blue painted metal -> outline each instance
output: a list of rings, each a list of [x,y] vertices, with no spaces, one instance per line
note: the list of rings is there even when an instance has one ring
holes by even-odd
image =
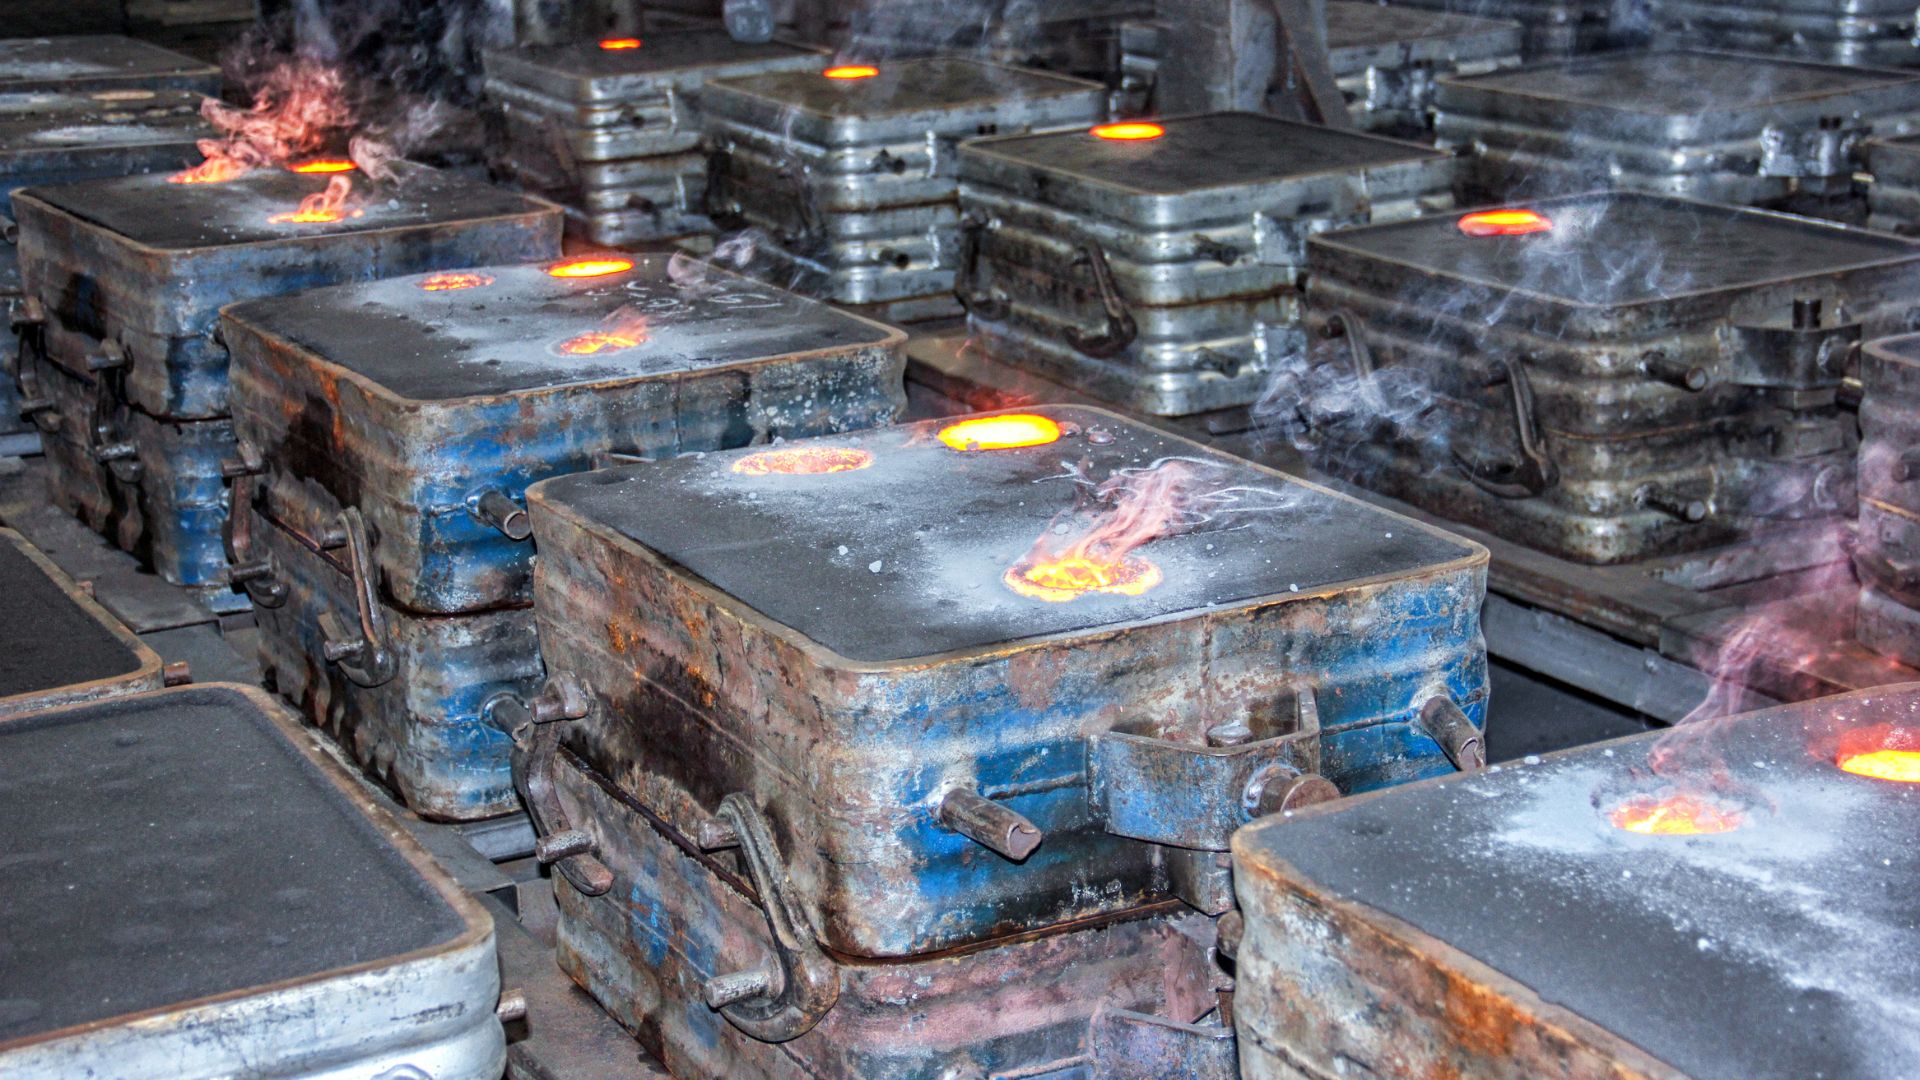
[[[907,956],[1153,902],[1180,890],[1162,847],[1116,835],[1089,783],[1090,745],[1111,729],[1141,730],[1202,755],[1214,729],[1296,730],[1277,705],[1311,691],[1322,735],[1309,762],[1349,792],[1451,770],[1440,746],[1411,728],[1426,701],[1444,695],[1482,724],[1487,676],[1477,613],[1484,595],[1486,553],[1476,545],[1095,410],[1044,408],[1065,424],[1114,434],[1110,448],[1083,442],[948,462],[927,424],[831,440],[875,455],[873,468],[748,492],[725,480],[732,454],[548,480],[527,494],[536,538],[535,603],[550,671],[580,679],[597,705],[568,731],[568,746],[682,833],[697,834],[726,793],[751,791],[788,847],[800,901],[829,949],[866,958]],[[1233,593],[1214,593],[1203,571],[1174,577],[1135,607],[1075,607],[1009,599],[997,579],[1072,494],[1039,485],[1071,461],[1140,464],[1171,453],[1220,462],[1232,483],[1275,490],[1278,510],[1247,529],[1192,533],[1148,548],[1188,568],[1227,565]],[[1128,833],[1178,838],[1198,851],[1224,850],[1226,837],[1207,834],[1231,792],[1183,789],[1191,770],[1170,769],[1153,791],[1125,803]],[[947,827],[938,810],[954,787],[967,787],[1028,819],[1046,838],[1024,861],[1012,862]],[[821,639],[868,623],[911,643],[881,657],[838,650]],[[1356,554],[1294,591],[1295,566],[1317,549]],[[988,627],[968,641],[922,647],[918,622]]]

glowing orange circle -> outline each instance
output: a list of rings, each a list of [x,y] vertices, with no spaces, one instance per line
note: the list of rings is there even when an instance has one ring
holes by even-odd
[[[268,222],[272,224],[309,224],[334,223],[350,218],[356,218],[363,215],[363,211],[357,209],[351,210],[324,208],[302,209],[275,214],[268,217]]]
[[[1525,235],[1549,231],[1553,228],[1552,221],[1535,210],[1520,208],[1503,208],[1466,214],[1458,220],[1457,226],[1461,232],[1469,236],[1479,237]]]
[[[481,287],[493,284],[495,280],[493,276],[472,272],[448,271],[431,274],[417,282],[418,287],[426,291],[447,291]]]
[[[824,77],[837,80],[855,80],[876,77],[879,73],[877,67],[866,65],[843,65],[828,68],[821,73]]]
[[[591,331],[576,336],[559,344],[558,350],[565,355],[594,355],[634,348],[645,340],[644,336],[614,331]]]
[[[736,460],[731,467],[733,473],[754,476],[777,475],[817,475],[856,471],[870,467],[875,459],[870,452],[854,448],[816,447],[792,447],[758,452]]]
[[[1004,450],[1044,445],[1057,441],[1063,435],[1059,424],[1048,417],[1035,414],[1007,414],[995,416],[978,417],[960,421],[940,430],[937,437],[949,448],[960,451]]]
[[[617,51],[638,49],[643,45],[640,38],[609,38],[600,40],[599,47],[604,50]]]
[[[1624,799],[1609,810],[1607,817],[1614,827],[1644,835],[1706,835],[1733,831],[1744,823],[1745,813],[1739,808],[1690,794],[1677,793],[1665,796],[1637,795]]]
[[[290,171],[303,174],[334,174],[354,171],[358,168],[355,163],[346,159],[318,159],[290,165]]]
[[[1022,595],[1050,602],[1067,602],[1089,593],[1139,596],[1161,583],[1163,576],[1156,564],[1130,555],[1115,562],[1103,562],[1087,556],[1066,556],[1062,558],[1023,562],[1009,568],[1002,577],[1005,585]]]
[[[1883,748],[1841,755],[1836,763],[1838,768],[1846,772],[1874,779],[1904,783],[1920,783],[1920,751]]]
[[[631,260],[617,257],[590,256],[560,261],[550,266],[547,272],[556,278],[580,278],[604,276],[631,270],[634,264]]]
[[[1090,134],[1101,139],[1117,141],[1143,141],[1157,139],[1165,135],[1165,129],[1160,124],[1149,122],[1132,121],[1103,124],[1090,128]]]

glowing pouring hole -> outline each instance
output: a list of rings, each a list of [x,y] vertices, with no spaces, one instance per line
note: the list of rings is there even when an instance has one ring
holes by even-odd
[[[1157,123],[1145,122],[1118,122],[1096,126],[1090,129],[1090,134],[1102,139],[1117,141],[1144,141],[1157,139],[1165,135],[1165,129]]]
[[[868,65],[844,65],[827,68],[821,74],[828,79],[841,80],[855,80],[876,77],[879,73],[878,68]]]
[[[796,447],[757,452],[735,461],[730,470],[737,474],[753,476],[778,475],[822,475],[860,470],[870,467],[875,459],[870,452],[854,448]]]
[[[635,50],[640,48],[643,42],[638,38],[609,38],[600,40],[599,46],[602,50],[613,51]]]
[[[1609,822],[1617,828],[1644,835],[1699,835],[1731,832],[1743,824],[1745,815],[1740,809],[1689,794],[1675,794],[1662,797],[1643,795],[1632,796],[1615,805],[1608,813]]]
[[[1553,228],[1552,222],[1542,214],[1530,209],[1508,208],[1469,213],[1459,219],[1457,226],[1463,234],[1475,237],[1509,236],[1524,235],[1549,231]]]
[[[1035,414],[1007,414],[998,416],[980,417],[961,421],[941,429],[937,437],[949,448],[962,452],[1013,449],[1050,444],[1062,436],[1060,425],[1049,417]]]
[[[495,280],[492,276],[470,272],[438,272],[430,275],[418,282],[418,287],[425,291],[444,291],[459,290],[485,286],[493,284]]]
[[[555,263],[548,268],[548,273],[557,278],[580,278],[604,276],[623,272],[632,269],[634,265],[631,260],[609,257],[584,257]]]
[[[1161,583],[1163,576],[1158,566],[1144,559],[1127,555],[1116,562],[1104,562],[1085,556],[1070,556],[1055,559],[1020,562],[1006,571],[1002,580],[1009,588],[1022,595],[1051,602],[1067,602],[1089,593],[1135,596],[1143,594]]]

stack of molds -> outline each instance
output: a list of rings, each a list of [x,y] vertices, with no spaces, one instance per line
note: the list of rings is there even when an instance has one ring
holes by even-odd
[[[402,162],[390,183],[359,181],[333,223],[286,220],[304,200],[329,188],[330,177],[261,169],[221,183],[174,183],[160,173],[16,191],[14,200],[31,347],[20,358],[21,385],[39,413],[53,502],[150,564],[168,582],[202,589],[217,606],[231,605],[220,533],[227,516],[221,462],[235,455],[228,399],[227,350],[216,334],[219,308],[228,303],[339,282],[558,255],[561,226],[558,210],[522,196]]]
[[[1903,0],[1768,0],[1762,3],[1730,3],[1725,0],[1663,0],[1648,5],[1656,44],[1718,49],[1853,65],[1910,66],[1920,62],[1920,50],[1915,43],[1915,9]]]
[[[498,165],[510,180],[566,206],[570,230],[595,243],[618,245],[686,236],[711,231],[702,209],[706,169],[699,102],[702,86],[710,78],[787,71],[819,71],[825,54],[811,47],[779,42],[741,44],[718,28],[651,33],[644,36],[490,51],[485,56],[486,94],[503,119],[506,147]]]
[[[1496,773],[1419,784],[1255,824],[1234,837],[1234,879],[1244,918],[1235,1002],[1244,1077],[1255,1080],[1364,1075],[1414,1077],[1611,1077],[1638,1080],[1740,1080],[1762,1076],[1886,1080],[1920,1075],[1920,1048],[1910,1036],[1920,985],[1909,956],[1920,944],[1909,899],[1920,884],[1920,790],[1907,781],[1920,750],[1920,683],[1837,696],[1714,721],[1711,733],[1685,740],[1654,732],[1517,763]]]
[[[1360,484],[1538,550],[1579,562],[1614,563],[1712,546],[1793,521],[1850,517],[1854,513],[1855,421],[1836,399],[1859,341],[1911,325],[1920,288],[1920,246],[1902,239],[1820,221],[1646,194],[1572,196],[1496,211],[1349,230],[1310,241],[1307,362],[1275,386],[1275,408],[1292,410],[1321,465]]]
[[[0,92],[171,89],[215,96],[220,93],[221,75],[218,66],[142,41],[116,34],[0,39]]]
[[[241,437],[231,553],[261,624],[261,665],[277,688],[427,817],[462,820],[498,815],[516,808],[505,736],[488,723],[488,701],[537,690],[542,672],[530,602],[533,553],[520,500],[528,483],[591,467],[597,455],[616,452],[661,457],[889,423],[904,406],[902,333],[755,282],[656,254],[486,268],[335,287],[229,307],[222,326],[233,355],[235,425]]]
[[[843,54],[868,59],[938,55],[971,57],[1019,67],[1052,71],[1116,85],[1121,72],[1119,46],[1126,27],[1151,18],[1155,9],[1151,0],[1051,0],[1045,4],[1009,3],[1004,0],[909,0],[864,6],[852,16],[849,32],[841,47]]]
[[[1105,112],[1105,87],[1084,80],[966,60],[935,58],[712,81],[703,100],[714,151],[708,176],[708,206],[723,226],[749,225],[760,231],[750,265],[754,273],[799,291],[897,321],[957,315],[952,292],[961,246],[957,197],[957,145],[973,136],[1092,124]]]
[[[0,905],[7,913],[7,1009],[0,1012],[0,1072],[13,1080],[59,1080],[77,1076],[431,1077],[435,1080],[495,1080],[505,1067],[505,1037],[496,1013],[501,991],[492,918],[445,874],[381,804],[278,705],[253,689],[212,683],[51,710],[0,721],[0,819],[15,872],[0,876]]]
[[[20,187],[178,169],[199,160],[197,142],[213,133],[198,111],[204,97],[191,91],[127,86],[114,89],[0,92],[0,226],[11,222],[11,192]],[[25,430],[30,426],[21,415],[14,377],[17,337],[8,329],[0,339],[0,435]],[[0,314],[10,321],[21,300],[18,262],[9,227],[0,234]]]
[[[1605,0],[1395,0],[1393,5],[1518,24],[1523,28],[1522,55],[1528,61],[1561,58],[1601,48],[1622,35],[1614,28],[1622,13],[1632,8]]]
[[[1871,179],[1868,189],[1868,227],[1878,230],[1908,235],[1920,232],[1920,135],[1867,141],[1864,148],[1865,160]]]
[[[1597,183],[1735,204],[1779,207],[1856,221],[1865,209],[1853,183],[1865,135],[1905,135],[1920,125],[1920,74],[1702,51],[1634,51],[1472,77],[1441,77],[1435,95],[1439,144],[1471,153],[1467,190],[1472,202],[1592,190]]]
[[[1156,415],[1181,415],[1253,403],[1272,372],[1272,360],[1304,349],[1299,308],[1308,237],[1325,229],[1401,219],[1452,206],[1453,155],[1424,146],[1247,113],[1221,113],[971,141],[961,151],[964,258],[958,288],[972,327],[992,354],[1108,402]]]
[[[1908,665],[1920,667],[1920,334],[1871,342],[1861,353],[1860,515],[1854,565],[1862,586],[1856,635],[1871,648]]]
[[[1407,137],[1430,137],[1433,78],[1440,74],[1481,74],[1520,65],[1523,30],[1519,23],[1354,0],[1331,0],[1326,6],[1329,63],[1355,125],[1364,130]],[[1123,90],[1129,112],[1144,112],[1150,105],[1167,27],[1164,23],[1132,22],[1122,29]]]
[[[562,476],[531,488],[535,611],[550,680],[518,729],[534,821],[556,863],[560,964],[682,1077],[1052,1075],[1231,1077],[1231,1030],[1217,1021],[1210,918],[1230,906],[1226,841],[1252,815],[1477,764],[1487,676],[1478,622],[1487,552],[1463,540],[1096,409],[1049,407]],[[1116,576],[1097,589],[1047,588],[1035,541],[1100,529],[1157,492],[1175,496],[1180,524],[1130,553],[1106,552]]]
[[[10,529],[0,528],[0,594],[6,595],[12,615],[0,631],[0,719],[58,705],[77,703],[159,688],[164,680],[161,659],[28,541]]]

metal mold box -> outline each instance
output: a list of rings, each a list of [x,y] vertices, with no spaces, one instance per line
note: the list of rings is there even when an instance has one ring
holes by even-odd
[[[1744,1080],[1753,1076],[1912,1077],[1920,1067],[1910,1019],[1920,1002],[1920,971],[1909,960],[1920,941],[1910,901],[1920,856],[1910,841],[1920,817],[1920,788],[1843,773],[1833,763],[1840,746],[1884,723],[1913,731],[1920,716],[1920,685],[1849,694],[1701,724],[1687,733],[1638,735],[1457,781],[1440,780],[1259,823],[1235,836],[1235,882],[1245,919],[1234,1013],[1248,1080],[1336,1074],[1358,1062],[1380,1075],[1513,1077],[1592,1076]],[[1709,835],[1644,835],[1613,827],[1606,814],[1623,798],[1674,790],[1744,806],[1739,828]],[[1679,768],[1661,775],[1647,765],[1655,747],[1678,752]]]
[[[1856,632],[1861,641],[1878,652],[1906,664],[1920,666],[1920,335],[1904,335],[1867,344],[1859,362],[1861,383],[1859,480],[1861,503],[1853,561],[1862,589]]]
[[[1109,140],[1083,130],[985,138],[961,149],[961,206],[967,218],[969,264],[957,290],[969,307],[970,325],[997,359],[1025,366],[1107,401],[1157,415],[1181,415],[1253,402],[1269,379],[1268,356],[1299,350],[1298,283],[1305,271],[1307,236],[1329,229],[1450,208],[1454,158],[1428,147],[1248,113],[1216,113],[1164,120],[1162,136],[1147,140]]]
[[[1524,28],[1522,55],[1528,61],[1562,58],[1603,48],[1617,35],[1615,28],[1616,6],[1599,0],[1394,0],[1394,5],[1517,23]]]
[[[1700,548],[1792,520],[1852,513],[1853,419],[1835,403],[1848,355],[1859,341],[1909,326],[1920,276],[1920,247],[1902,239],[1807,219],[1644,194],[1581,195],[1529,203],[1553,228],[1527,235],[1468,236],[1450,215],[1324,234],[1309,241],[1308,354],[1282,375],[1272,404],[1323,466],[1371,488],[1541,550],[1581,562],[1610,563]]]
[[[234,354],[234,405],[239,436],[256,450],[266,473],[258,485],[274,516],[308,536],[321,536],[348,507],[365,516],[386,596],[413,612],[446,614],[530,601],[530,545],[486,523],[475,502],[488,491],[516,506],[528,484],[590,467],[596,455],[612,452],[664,457],[887,424],[904,408],[902,332],[678,255],[629,255],[632,269],[598,277],[556,278],[544,263],[474,269],[484,285],[429,291],[434,274],[346,285],[235,305],[225,310],[224,335]],[[602,331],[628,334],[632,346],[569,355],[566,343]]]
[[[1837,201],[1830,213],[1851,212],[1851,175],[1859,165],[1858,143],[1867,135],[1904,135],[1920,124],[1920,73],[1860,68],[1706,51],[1636,51],[1597,56],[1474,77],[1440,77],[1435,99],[1439,145],[1476,151],[1468,188],[1488,199],[1589,189],[1597,176],[1608,176],[1612,184],[1735,204],[1766,205],[1797,199],[1819,208],[1820,200]]]
[[[199,115],[200,96],[187,91],[133,89],[112,91],[0,92],[0,214],[10,214],[12,190],[18,187],[62,183],[102,176],[121,176],[182,168],[198,161],[197,140],[211,136],[214,130]]]
[[[1915,43],[1915,11],[1901,0],[1769,0],[1760,4],[1739,4],[1716,0],[1670,0],[1649,6],[1655,44],[1697,47],[1820,61],[1837,64],[1889,67],[1911,66],[1920,61],[1920,50]]]
[[[162,685],[162,663],[159,657],[28,541],[12,529],[0,528],[0,593],[6,596],[11,614],[0,650],[0,719],[38,710],[157,689]]]
[[[1478,617],[1487,554],[1475,545],[1095,409],[1040,410],[1076,433],[1031,449],[968,453],[947,448],[931,422],[790,444],[795,449],[871,455],[871,466],[819,475],[748,475],[739,451],[554,478],[527,493],[536,541],[535,606],[551,679],[579,685],[589,702],[558,738],[684,836],[709,826],[723,798],[744,791],[761,807],[788,857],[798,903],[828,949],[859,956],[900,957],[1114,911],[1173,894],[1169,867],[1218,850],[1247,811],[1232,779],[1172,781],[1263,754],[1297,755],[1292,766],[1356,791],[1453,768],[1419,716],[1440,698],[1477,724],[1486,688]],[[1059,604],[1014,593],[1001,578],[1071,508],[1086,485],[1172,457],[1196,471],[1196,486],[1251,505],[1140,551],[1165,568],[1165,582],[1137,597],[1099,595]],[[1021,863],[988,851],[942,824],[936,810],[954,788],[975,789],[1043,829],[1047,839]],[[1264,733],[1225,758],[1207,749],[1205,731],[1223,726]],[[1147,746],[1168,772],[1132,783],[1120,757]]]
[[[34,1080],[77,1075],[430,1075],[439,1080],[491,1080],[504,1066],[504,1035],[494,1012],[500,988],[491,919],[281,709],[256,690],[218,684],[169,690],[0,721],[0,784],[10,793],[0,814],[17,871],[0,879],[0,900],[8,914],[8,1008],[0,1021],[0,1072]]]
[[[1920,136],[1904,137],[1868,140],[1863,146],[1866,168],[1872,177],[1868,190],[1869,228],[1911,236],[1920,230]]]
[[[219,67],[144,41],[118,35],[78,35],[31,38],[0,39],[0,93],[53,90],[72,91],[130,89],[177,89],[217,97],[222,84]]]

